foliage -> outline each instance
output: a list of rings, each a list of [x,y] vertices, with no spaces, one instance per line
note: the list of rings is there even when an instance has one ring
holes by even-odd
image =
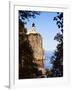
[[[23,23],[24,24],[26,24],[26,20],[28,20],[32,17],[35,18],[37,14],[38,15],[41,13],[38,11],[27,11],[19,10],[19,21]]]
[[[37,77],[39,72],[38,69],[37,64],[33,62],[34,58],[33,56],[33,52],[31,46],[30,46],[27,34],[26,35],[27,29],[25,27],[26,19],[28,19],[32,17],[35,18],[36,15],[39,15],[39,12],[32,11],[34,12],[30,11],[21,11],[20,9],[19,14],[19,79],[29,78],[33,78]]]
[[[52,71],[53,75],[51,75],[55,77],[59,77],[63,76],[63,13],[61,12],[62,13],[58,12],[56,17],[54,17],[54,21],[56,21],[56,23],[60,31],[58,32],[60,33],[56,33],[58,34],[54,37],[54,41],[55,39],[58,43],[56,47],[56,49],[54,53],[54,57],[53,55],[51,59],[52,59],[53,68]]]
[[[47,78],[52,77],[52,71],[48,69],[46,69],[46,74]]]

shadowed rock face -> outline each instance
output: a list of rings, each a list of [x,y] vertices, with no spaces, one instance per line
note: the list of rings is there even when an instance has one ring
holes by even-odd
[[[44,67],[43,60],[43,55],[44,55],[43,51],[42,38],[40,34],[38,33],[32,33],[28,34],[28,39],[30,44],[33,51],[34,59],[35,57],[34,62],[37,63],[38,66],[43,68]]]

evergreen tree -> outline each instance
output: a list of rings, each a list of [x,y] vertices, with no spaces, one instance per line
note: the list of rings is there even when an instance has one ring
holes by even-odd
[[[37,16],[35,15],[40,15],[40,12],[38,11],[27,11],[19,10],[19,22],[23,22],[21,23],[26,24],[27,23],[27,19],[28,21],[31,17],[35,18]]]
[[[35,18],[36,15],[39,15],[39,12],[25,11],[20,10],[19,13],[19,79],[30,78],[35,78],[38,72],[37,64],[33,62],[34,58],[33,56],[33,52],[31,47],[29,43],[27,33],[26,35],[27,29],[25,28],[26,20],[27,20],[32,17]]]
[[[56,21],[56,23],[60,31],[58,32],[60,33],[56,33],[58,34],[54,37],[54,41],[55,39],[58,43],[56,47],[56,49],[54,53],[54,56],[52,56],[52,62],[53,66],[52,71],[53,74],[51,75],[54,77],[62,77],[63,75],[63,13],[61,12],[62,13],[58,12],[56,17],[54,17],[54,21]]]

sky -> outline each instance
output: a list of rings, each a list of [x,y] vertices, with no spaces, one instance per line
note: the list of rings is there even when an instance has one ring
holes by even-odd
[[[56,15],[57,17],[57,12],[44,12],[46,11],[43,12],[41,11],[40,15],[36,15],[36,18],[30,18],[29,21],[27,21],[26,27],[28,31],[31,29],[32,25],[32,23],[35,23],[36,29],[37,32],[40,33],[43,39],[43,46],[44,50],[46,50],[53,51],[56,47],[57,43],[58,42],[54,40],[54,36],[55,36],[58,31],[59,33],[59,30],[57,26],[55,21],[53,21],[53,19]]]

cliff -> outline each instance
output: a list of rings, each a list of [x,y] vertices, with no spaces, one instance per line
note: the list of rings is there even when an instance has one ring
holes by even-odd
[[[44,56],[43,52],[43,48],[42,41],[43,43],[41,35],[38,33],[34,33],[36,32],[32,33],[32,32],[28,34],[28,39],[30,44],[33,51],[34,58],[34,62],[37,63],[38,66],[43,68],[44,67],[43,62],[43,54]]]

